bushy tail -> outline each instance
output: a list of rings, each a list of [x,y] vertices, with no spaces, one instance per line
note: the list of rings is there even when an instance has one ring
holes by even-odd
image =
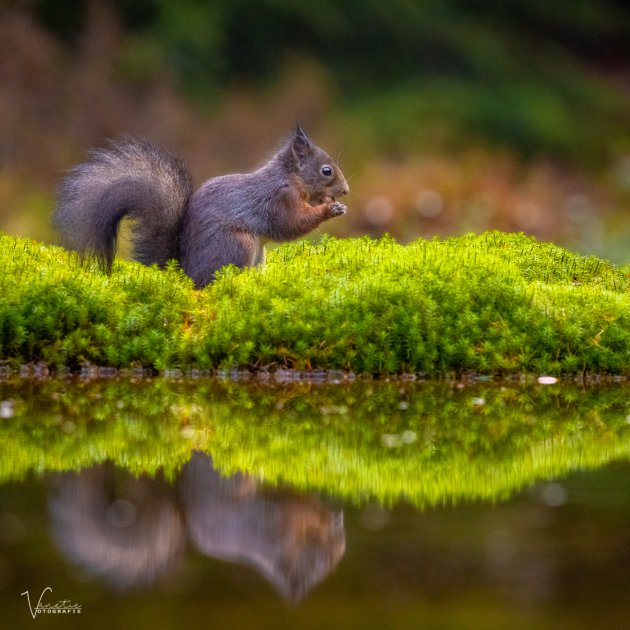
[[[58,202],[54,215],[54,223],[61,234],[64,245],[85,255],[96,255],[108,271],[111,267],[115,252],[117,235],[121,219],[126,216],[134,220],[132,228],[133,255],[136,260],[148,265],[155,263],[162,267],[170,258],[178,258],[178,237],[180,224],[192,193],[192,183],[190,173],[181,159],[168,151],[146,140],[123,137],[111,142],[109,148],[92,151],[89,160],[73,169],[59,187]]]

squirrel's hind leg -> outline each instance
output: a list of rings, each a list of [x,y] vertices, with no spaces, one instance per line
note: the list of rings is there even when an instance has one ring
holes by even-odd
[[[197,288],[202,288],[213,281],[217,271],[223,267],[232,264],[239,267],[253,266],[264,260],[264,247],[258,238],[246,232],[235,230],[215,232],[212,237],[205,242],[202,251],[182,252],[182,268],[193,280]]]

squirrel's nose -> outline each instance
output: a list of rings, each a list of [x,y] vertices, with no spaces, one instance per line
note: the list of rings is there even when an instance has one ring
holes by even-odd
[[[347,195],[349,192],[349,187],[346,183],[341,190],[341,195]]]

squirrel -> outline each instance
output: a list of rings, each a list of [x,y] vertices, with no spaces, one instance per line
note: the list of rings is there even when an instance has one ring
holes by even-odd
[[[73,168],[58,188],[58,200],[53,219],[65,246],[84,255],[94,255],[107,271],[111,271],[120,221],[126,216],[134,220],[132,229],[133,257],[141,263],[163,267],[168,260],[176,259],[198,289],[212,282],[217,271],[225,265],[251,266],[264,262],[264,242],[269,241],[288,241],[305,235],[326,220],[346,213],[347,207],[336,200],[349,192],[348,184],[336,161],[311,141],[298,124],[295,130],[268,162],[253,172],[223,175],[209,179],[194,192],[190,172],[182,160],[172,152],[147,140],[123,136],[111,142],[109,148],[91,151],[88,161]]]

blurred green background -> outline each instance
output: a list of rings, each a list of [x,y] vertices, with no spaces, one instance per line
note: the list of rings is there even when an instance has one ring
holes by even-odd
[[[56,184],[69,167],[84,159],[84,151],[120,133],[145,135],[172,147],[189,162],[197,184],[212,175],[256,167],[298,120],[318,143],[339,159],[352,188],[347,217],[327,223],[322,229],[340,235],[391,233],[404,243],[420,236],[444,235],[489,229],[518,230],[623,263],[630,260],[630,12],[625,2],[609,0],[480,0],[467,2],[454,0],[217,0],[5,0],[0,3],[0,230],[54,242],[49,220]]]

